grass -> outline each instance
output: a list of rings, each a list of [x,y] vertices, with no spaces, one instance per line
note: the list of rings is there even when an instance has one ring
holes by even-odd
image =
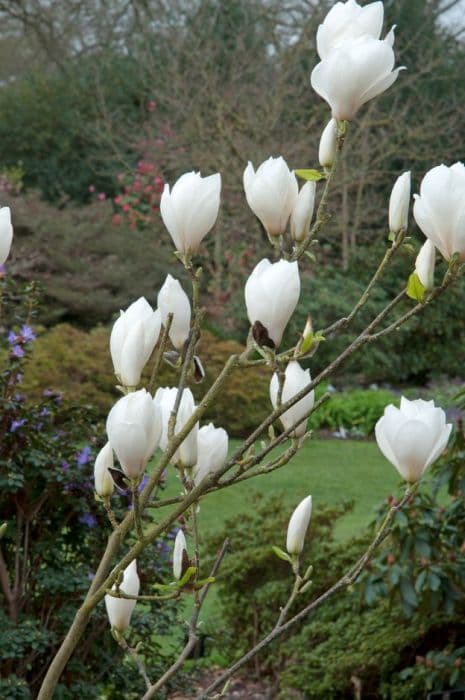
[[[321,503],[333,504],[343,501],[353,501],[355,508],[337,523],[335,535],[342,540],[358,533],[372,521],[375,507],[388,495],[399,491],[400,480],[395,470],[382,455],[374,442],[326,440],[313,439],[309,441],[288,465],[268,475],[259,477],[208,495],[201,502],[198,520],[201,536],[221,528],[226,520],[239,517],[251,507],[251,493],[259,491],[265,495],[282,494],[282,505],[290,515],[298,503],[308,494],[312,494],[314,509]],[[201,619],[218,621],[222,616],[214,586],[206,599]],[[170,468],[168,473],[167,487],[163,497],[172,497],[180,493],[181,489],[175,470]],[[188,601],[181,615],[186,619],[190,613]],[[285,533],[283,533],[283,547],[285,542]]]
[[[382,455],[374,442],[358,441],[319,440],[315,439],[308,442],[289,464],[274,473],[256,478],[211,494],[200,502],[199,524],[201,531],[208,533],[219,528],[229,518],[238,517],[250,507],[251,493],[258,491],[266,495],[281,494],[283,507],[289,510],[289,516],[294,508],[307,494],[312,494],[315,509],[319,503],[332,504],[349,500],[354,502],[354,510],[339,521],[336,533],[341,539],[352,536],[368,525],[374,515],[374,508],[387,495],[396,490],[400,480],[397,473]],[[180,484],[174,470],[170,468],[164,496],[174,496],[180,492]]]

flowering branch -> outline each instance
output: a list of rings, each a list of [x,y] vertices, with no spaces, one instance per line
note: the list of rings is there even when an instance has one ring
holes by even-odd
[[[197,700],[205,700],[210,697],[212,692],[221,687],[243,666],[250,661],[265,648],[275,640],[304,620],[311,613],[338,592],[352,585],[356,580],[377,549],[389,534],[389,527],[396,514],[409,500],[416,489],[416,485],[412,487],[408,487],[403,497],[399,503],[391,506],[384,520],[375,537],[367,549],[354,566],[326,591],[286,622],[285,618],[288,610],[297,596],[295,584],[288,602],[281,612],[277,622],[272,631],[213,682],[207,689],[197,696]]]

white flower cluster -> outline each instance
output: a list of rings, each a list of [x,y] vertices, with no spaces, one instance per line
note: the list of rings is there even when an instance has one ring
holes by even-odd
[[[108,441],[99,454],[95,464],[95,491],[107,502],[115,487],[111,473],[114,452],[124,474],[136,488],[156,449],[167,450],[181,431],[184,439],[177,444],[169,461],[180,469],[186,488],[196,488],[225,466],[228,452],[228,434],[211,424],[199,427],[197,408],[191,388],[159,387],[154,396],[139,387],[143,370],[158,343],[163,325],[178,356],[183,362],[195,327],[189,298],[179,281],[168,275],[158,294],[156,310],[142,297],[120,313],[111,333],[110,348],[115,374],[125,394],[110,411],[106,424]],[[289,226],[293,254],[272,263],[267,257],[258,262],[245,283],[245,303],[251,328],[248,344],[268,359],[279,347],[300,296],[299,251],[308,244],[316,197],[316,183],[310,180],[299,190],[296,176],[282,157],[271,157],[256,168],[249,162],[242,177],[247,203],[260,222],[274,247],[278,251]],[[392,86],[402,68],[394,68],[394,30],[380,40],[384,11],[382,1],[361,6],[354,0],[335,4],[317,31],[317,48],[321,60],[311,74],[311,85],[328,102],[333,114],[321,136],[318,156],[324,178],[335,162],[344,120],[352,120],[362,105]],[[432,289],[436,247],[448,261],[455,255],[465,260],[465,167],[459,162],[450,168],[443,165],[433,169],[425,176],[415,202],[414,217],[428,239],[417,257],[415,271],[425,290]],[[443,411],[431,402],[402,400],[399,408],[389,405],[376,427],[376,438],[382,452],[408,483],[415,483],[445,449],[451,430]],[[161,216],[182,261],[187,266],[218,218],[222,178],[218,173],[205,177],[194,171],[181,176],[171,189],[167,184],[161,199]],[[300,442],[304,437],[315,399],[310,372],[288,356],[284,365],[275,364],[270,383],[270,399],[275,410],[283,407],[279,418],[289,438]],[[107,613],[116,631],[127,628],[139,589],[136,563],[132,562],[125,571],[119,590],[135,599],[106,596]],[[398,178],[392,190],[389,207],[389,228],[393,244],[407,232],[411,189],[411,172],[405,172]],[[287,531],[287,556],[292,563],[299,560],[312,513],[312,498],[308,495],[293,512]],[[173,571],[175,580],[181,580],[189,563],[185,533],[179,530],[175,541]],[[0,261],[8,254],[12,231],[8,211],[0,210]]]

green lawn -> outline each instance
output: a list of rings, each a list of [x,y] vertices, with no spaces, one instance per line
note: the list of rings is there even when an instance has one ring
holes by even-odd
[[[265,494],[282,494],[283,507],[288,510],[290,516],[294,507],[308,494],[312,494],[314,510],[321,503],[333,504],[345,500],[354,501],[354,509],[338,522],[335,534],[342,539],[358,533],[373,520],[374,509],[388,494],[400,492],[400,480],[395,470],[380,453],[375,442],[327,440],[312,439],[288,465],[274,472],[210,494],[202,500],[198,519],[201,536],[221,527],[226,519],[238,517],[250,507],[251,492],[259,491]],[[203,607],[202,620],[207,621],[220,619],[221,613],[214,585]],[[173,497],[182,490],[174,468],[169,467],[165,497]],[[190,606],[186,597],[180,607],[181,618],[188,619]],[[282,534],[284,547],[286,533]]]
[[[319,440],[309,440],[301,451],[289,464],[273,473],[250,480],[224,490],[210,494],[201,501],[199,524],[202,531],[208,532],[219,528],[226,519],[238,516],[247,510],[252,491],[267,494],[282,494],[283,507],[288,509],[290,515],[294,507],[308,494],[312,494],[314,509],[321,503],[333,504],[345,500],[353,500],[355,505],[353,511],[340,520],[337,532],[339,537],[348,537],[358,532],[371,521],[375,507],[387,495],[397,490],[400,481],[396,471],[381,454],[374,442],[359,441]],[[173,496],[180,492],[180,484],[174,469],[170,468],[164,496]]]

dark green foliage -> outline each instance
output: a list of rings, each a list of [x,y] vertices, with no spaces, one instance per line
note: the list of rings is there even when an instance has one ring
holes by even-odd
[[[465,626],[463,622],[463,498],[454,498],[441,507],[423,486],[422,494],[396,517],[391,537],[364,573],[361,582],[322,606],[290,637],[268,647],[254,664],[255,671],[273,674],[281,698],[292,697],[296,690],[309,700],[336,700],[353,698],[358,687],[364,697],[387,700],[407,700],[424,697],[431,688],[444,690],[461,682]],[[254,502],[249,512],[238,521],[230,521],[214,540],[217,545],[226,534],[231,540],[232,553],[225,564],[218,587],[226,631],[216,641],[234,659],[271,629],[290,592],[292,577],[288,564],[279,560],[271,551],[271,545],[282,546],[290,512],[283,512],[278,498]],[[303,564],[313,563],[313,587],[304,602],[314,599],[345,573],[364,551],[373,531],[369,531],[361,538],[342,543],[335,542],[331,535],[335,522],[346,509],[316,507],[313,514]],[[463,486],[457,469],[463,470],[463,442],[459,441],[438,468],[438,478]],[[392,500],[379,509],[384,515]]]
[[[71,206],[59,211],[39,199],[36,194],[30,193],[26,196],[1,201],[11,207],[15,226],[15,239],[8,269],[26,281],[33,279],[43,288],[43,307],[40,320],[48,326],[65,320],[81,327],[90,328],[101,322],[108,323],[119,311],[140,296],[145,296],[155,306],[158,291],[165,279],[169,264],[173,259],[172,249],[168,244],[168,234],[161,232],[161,226],[143,235],[125,225],[115,226],[111,224],[111,208],[109,203],[97,203],[83,207]]]
[[[286,531],[291,512],[282,508],[279,495],[263,500],[257,493],[250,504],[249,512],[241,515],[240,520],[227,520],[224,530],[207,543],[208,551],[217,548],[228,534],[230,541],[230,552],[223,566],[219,584],[219,593],[222,605],[222,610],[229,641],[225,646],[227,653],[234,654],[244,652],[268,630],[272,627],[281,606],[286,602],[292,583],[292,574],[289,564],[279,559],[272,550],[272,546],[284,547]],[[314,567],[313,586],[310,594],[306,594],[305,598],[316,596],[336,581],[342,571],[341,567],[350,565],[352,553],[346,546],[335,545],[332,534],[336,520],[351,508],[347,505],[337,507],[321,507],[313,513],[303,558],[305,565],[312,563]],[[268,668],[271,661],[267,657],[259,659],[264,668]],[[280,655],[285,652],[275,649],[271,651],[271,659],[276,652]]]
[[[392,530],[392,551],[384,550],[374,561],[371,569],[363,579],[363,592],[366,603],[372,604],[379,598],[398,601],[407,617],[417,610],[424,612],[440,610],[452,613],[458,608],[463,608],[465,597],[465,548],[464,544],[465,516],[463,497],[465,482],[464,460],[465,456],[465,438],[463,427],[459,424],[447,453],[433,469],[432,486],[431,492],[423,488],[402,511],[397,513]],[[438,495],[446,485],[449,497],[444,505]]]
[[[34,342],[30,325],[32,304],[21,305],[21,298],[8,281],[2,280],[8,286],[5,295],[16,299],[15,318],[6,345],[4,328],[1,341],[4,348],[0,381],[0,501],[1,523],[7,523],[1,541],[2,593],[0,611],[0,696],[6,700],[35,697],[46,669],[69,626],[93,576],[110,528],[104,509],[95,499],[93,489],[93,464],[97,447],[97,436],[102,434],[87,406],[75,407],[53,392],[47,392],[29,403],[24,395],[21,377],[30,357]],[[140,696],[140,678],[132,662],[121,658],[121,653],[111,635],[105,611],[102,604],[96,610],[85,636],[69,665],[56,693],[58,700],[93,699],[97,696],[135,698]],[[143,641],[149,673],[157,676],[166,661],[156,640],[158,636],[168,633],[175,611],[171,605],[159,609],[156,605],[152,608],[139,605],[134,615],[131,642]],[[142,586],[150,593],[152,583],[169,580],[170,564],[167,544],[161,541],[146,550],[138,563]],[[118,518],[122,518],[131,503],[126,492],[114,495],[113,506]]]
[[[386,390],[370,389],[349,390],[332,394],[330,400],[324,404],[312,415],[310,424],[314,428],[323,428],[335,430],[343,426],[352,436],[364,436],[372,434],[376,423],[383,414],[386,406],[391,403],[397,404],[399,399],[393,392]]]
[[[395,676],[391,683],[390,689],[392,700],[409,700],[409,696],[405,695],[406,687],[411,689],[416,684],[421,691],[425,687],[429,690],[441,690],[445,688],[452,690],[458,688],[462,690],[465,682],[465,674],[464,663],[465,647],[453,649],[447,647],[442,651],[430,651],[424,656],[416,656],[416,665],[405,669]]]
[[[111,194],[115,192],[115,176],[127,154],[112,155],[107,141],[112,119],[118,119],[121,125],[129,121],[134,129],[144,109],[144,97],[137,65],[128,57],[102,54],[99,58],[97,71],[94,57],[68,63],[65,72],[51,73],[37,72],[4,86],[0,94],[0,160],[3,166],[10,167],[20,162],[24,171],[24,184],[39,190],[47,200],[54,201],[69,197],[81,203],[89,197],[88,186],[93,184],[97,190]]]
[[[363,385],[371,382],[394,383],[416,382],[422,384],[432,378],[443,376],[461,376],[463,372],[463,354],[456,349],[465,343],[465,322],[462,311],[465,300],[465,283],[461,280],[417,316],[402,326],[400,330],[361,348],[338,371],[334,378],[342,377],[344,382]],[[317,274],[303,278],[301,301],[289,327],[289,340],[294,341],[303,330],[307,314],[311,314],[315,330],[323,329],[339,319],[348,315],[360,297],[384,252],[384,245],[359,252],[356,267],[350,272],[320,267]],[[414,257],[405,250],[394,260],[349,329],[338,336],[322,343],[311,362],[313,376],[343,350],[354,336],[363,329],[406,284],[414,265]],[[406,299],[386,320],[386,326],[416,303]],[[446,271],[444,262],[437,265],[436,280],[438,284]]]
[[[89,332],[81,331],[67,324],[61,324],[39,335],[33,356],[25,369],[23,384],[28,393],[38,399],[44,389],[51,388],[64,394],[66,398],[95,408],[102,420],[119,395],[115,388],[116,381],[109,353],[109,343],[110,329],[98,327]],[[270,374],[264,369],[252,374],[251,370],[234,372],[217,401],[206,414],[205,418],[225,427],[231,436],[239,436],[247,433],[266,417],[269,406],[268,383]],[[219,374],[227,357],[244,349],[234,341],[221,341],[205,331],[197,350],[206,371],[205,382],[193,388],[197,398],[201,397]],[[158,386],[175,386],[178,380],[178,373],[167,365],[163,365],[158,380]],[[149,362],[143,379],[147,383],[150,377],[151,367]],[[254,390],[250,391],[250,381],[254,383]]]

